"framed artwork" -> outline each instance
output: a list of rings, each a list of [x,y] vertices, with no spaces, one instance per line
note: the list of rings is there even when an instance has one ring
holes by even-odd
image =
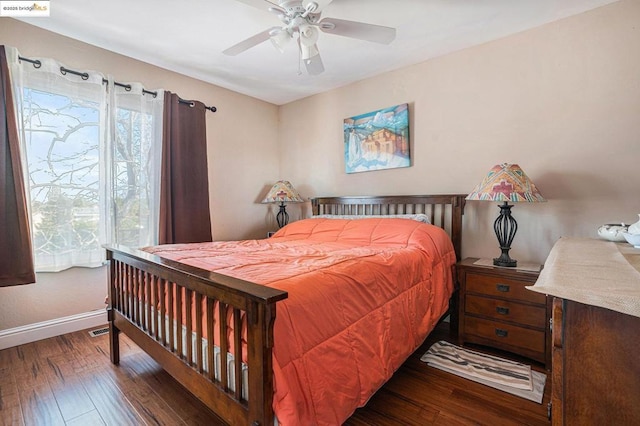
[[[404,167],[409,167],[411,163],[410,154],[409,123],[408,104],[406,103],[344,119],[344,149],[346,173],[353,173]]]

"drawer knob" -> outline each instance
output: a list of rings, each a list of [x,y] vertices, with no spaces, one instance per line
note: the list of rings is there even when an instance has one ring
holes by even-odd
[[[496,336],[501,337],[507,337],[508,335],[508,331],[503,329],[495,329],[495,332]]]
[[[510,286],[505,284],[497,284],[496,287],[497,291],[502,292],[509,292],[510,290]]]
[[[504,315],[508,315],[509,313],[509,308],[507,307],[502,307],[498,306],[497,308],[496,306],[496,312],[499,314]]]

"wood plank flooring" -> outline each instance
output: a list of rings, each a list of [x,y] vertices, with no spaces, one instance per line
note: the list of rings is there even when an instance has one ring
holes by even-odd
[[[0,351],[0,425],[225,425],[222,421],[166,373],[147,355],[122,334],[121,342],[121,366],[113,366],[109,360],[108,335],[91,337],[87,331],[80,331]],[[434,341],[448,340],[448,325],[440,324],[425,343],[371,399],[366,406],[356,411],[346,424],[352,426],[375,425],[548,425],[546,407],[550,397],[550,383],[546,385],[543,405],[519,398],[426,366],[418,359]]]

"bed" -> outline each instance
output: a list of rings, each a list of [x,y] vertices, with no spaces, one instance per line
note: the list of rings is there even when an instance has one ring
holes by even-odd
[[[106,247],[109,264],[108,314],[112,363],[119,364],[119,332],[124,332],[170,374],[230,425],[315,424],[340,424],[359,406],[363,405],[421,343],[448,309],[455,314],[455,261],[460,259],[462,219],[466,195],[443,195],[368,197],[328,197],[311,199],[313,217],[288,224],[269,239],[150,247],[140,251],[116,245]],[[406,216],[429,220],[429,226]]]

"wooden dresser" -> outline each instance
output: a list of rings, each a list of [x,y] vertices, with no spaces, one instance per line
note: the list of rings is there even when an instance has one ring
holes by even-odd
[[[640,318],[599,307],[580,303],[556,297],[553,303],[553,360],[552,383],[552,425],[640,425]]]
[[[550,306],[545,295],[530,291],[524,287],[534,285],[539,275],[540,264],[531,269],[496,267],[489,265],[477,264],[478,258],[468,258],[458,263],[458,279],[460,287],[459,312],[459,329],[458,336],[460,343],[473,343],[508,351],[540,362],[550,368],[550,347],[551,337],[549,331]]]
[[[533,289],[553,296],[552,366],[552,425],[640,425],[640,268],[640,249],[598,240],[562,238],[552,249],[543,272]]]

